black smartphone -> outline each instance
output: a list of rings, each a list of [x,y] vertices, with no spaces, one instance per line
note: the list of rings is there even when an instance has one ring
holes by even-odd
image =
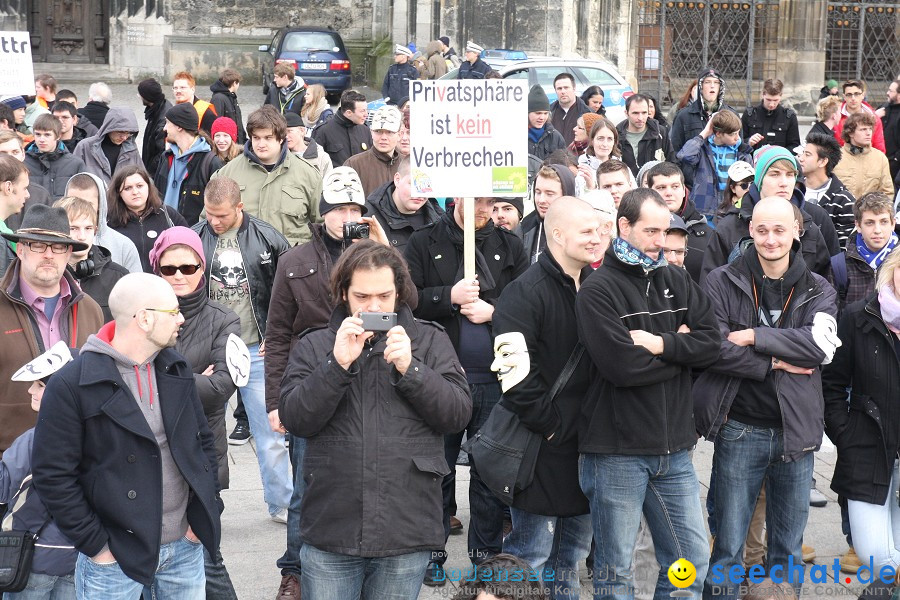
[[[363,322],[363,327],[365,331],[380,332],[385,332],[397,325],[397,314],[393,312],[361,312],[360,317]]]

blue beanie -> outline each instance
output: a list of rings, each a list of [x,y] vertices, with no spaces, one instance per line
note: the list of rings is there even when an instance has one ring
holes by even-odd
[[[776,146],[768,145],[758,150],[755,154],[755,162],[756,160],[754,181],[758,189],[761,189],[761,184],[767,172],[776,161],[783,160],[787,160],[793,165],[795,172],[799,173],[799,169],[798,164],[794,155],[786,149],[780,146]]]

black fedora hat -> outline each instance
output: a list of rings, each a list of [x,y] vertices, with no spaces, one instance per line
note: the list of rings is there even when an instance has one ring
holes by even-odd
[[[74,251],[86,250],[88,245],[69,237],[69,221],[66,211],[62,208],[55,208],[40,204],[35,204],[26,211],[19,229],[13,233],[0,233],[3,238],[15,242],[21,241],[26,242],[63,243],[71,246]]]

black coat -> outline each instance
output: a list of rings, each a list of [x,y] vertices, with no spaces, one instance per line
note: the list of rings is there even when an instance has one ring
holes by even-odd
[[[244,212],[242,222],[238,229],[237,240],[249,286],[251,301],[251,305],[261,340],[265,338],[268,314],[272,288],[280,255],[289,249],[290,245],[285,237],[271,225]],[[203,243],[204,254],[207,258],[205,275],[208,283],[210,279],[210,273],[218,237],[205,220],[194,225],[193,230],[198,233]]]
[[[241,325],[239,317],[233,310],[210,300],[206,286],[201,284],[200,289],[178,298],[179,307],[185,320],[177,338],[176,350],[184,356],[191,368],[198,395],[210,429],[213,435],[218,467],[218,478],[221,489],[227,489],[229,485],[228,448],[225,421],[226,403],[236,389],[226,363],[226,344],[230,333],[240,337]],[[209,365],[214,365],[214,372],[210,377],[202,374]]]
[[[395,63],[391,65],[386,73],[381,90],[383,96],[388,104],[396,105],[400,99],[410,97],[409,85],[409,81],[419,79],[419,71],[409,62],[402,64]]]
[[[77,126],[73,126],[72,137],[67,140],[60,140],[65,146],[71,154],[80,141],[89,137],[89,135],[84,128]]]
[[[484,79],[489,72],[493,69],[479,57],[474,63],[471,63],[467,60],[463,60],[459,67],[457,79]]]
[[[109,110],[109,105],[95,101],[89,101],[86,105],[77,111],[79,118],[83,118],[92,123],[95,127],[99,129],[102,127],[106,114]]]
[[[141,156],[144,164],[149,173],[156,173],[158,162],[166,150],[166,135],[163,130],[165,123],[165,115],[172,106],[168,100],[163,100],[150,106],[145,106],[144,114],[147,123],[144,133]]]
[[[123,226],[108,223],[109,228],[117,231],[133,242],[138,252],[144,272],[149,273],[153,272],[150,264],[149,255],[158,236],[161,232],[172,226],[189,226],[184,218],[174,209],[164,205],[142,219],[129,212],[129,221]]]
[[[375,190],[368,198],[366,204],[368,216],[376,218],[384,230],[391,244],[402,253],[410,237],[415,230],[406,215],[402,214],[396,207],[392,195],[396,187],[393,181],[389,181]],[[428,199],[418,211],[425,215],[426,225],[436,222],[444,212],[434,199]]]
[[[767,111],[761,104],[753,107],[748,107],[742,117],[742,139],[749,144],[750,137],[756,134],[762,134],[764,139],[752,147],[756,150],[766,145],[774,145],[783,147],[792,152],[801,142],[797,114],[793,109],[779,105],[772,111]]]
[[[40,152],[34,143],[29,144],[25,150],[25,164],[29,172],[29,180],[46,188],[55,201],[64,196],[69,179],[76,174],[85,171],[85,164],[81,159],[73,156],[62,142],[59,142],[57,149],[51,152]]]
[[[215,109],[218,117],[227,117],[232,119],[237,125],[238,138],[237,143],[242,146],[247,140],[246,133],[243,123],[240,105],[237,98],[236,93],[232,92],[223,84],[221,80],[217,80],[209,88],[212,93],[211,102]]]
[[[617,125],[619,144],[622,154],[621,160],[627,164],[635,177],[643,165],[650,161],[664,161],[675,162],[675,153],[668,138],[668,132],[653,119],[648,119],[645,132],[638,144],[638,154],[636,158],[632,146],[627,142],[626,133],[629,119],[625,119]]]
[[[524,336],[531,369],[525,379],[503,393],[501,403],[517,414],[524,426],[543,436],[532,483],[516,495],[512,507],[534,514],[565,517],[589,513],[588,502],[581,490],[578,475],[578,444],[577,435],[581,404],[590,384],[590,359],[585,353],[571,377],[553,403],[547,396],[579,340],[575,311],[576,288],[573,279],[564,273],[550,252],[545,252],[526,272],[506,287],[497,302],[493,316],[493,332],[495,337],[503,333],[518,332]],[[594,271],[588,266],[581,274],[581,282]]]
[[[385,335],[370,343],[346,371],[332,356],[337,330],[347,315],[343,303],[333,311],[328,327],[309,332],[294,345],[282,385],[279,415],[287,430],[308,440],[301,473],[307,485],[301,504],[300,535],[304,542],[328,552],[365,557],[384,557],[443,547],[444,541],[441,482],[450,471],[444,456],[443,434],[459,432],[471,418],[471,400],[464,372],[445,333],[432,323],[415,320],[405,304],[397,308],[398,322],[410,337],[412,361],[404,376],[384,360]]]
[[[83,292],[97,302],[103,312],[104,322],[113,320],[112,314],[109,308],[109,294],[116,283],[129,272],[125,267],[112,261],[109,250],[97,245],[93,245],[86,260],[80,262],[76,269],[69,269],[77,280]]]
[[[580,337],[594,365],[592,384],[583,402],[579,448],[584,453],[643,455],[664,455],[693,447],[696,441],[691,392],[691,370],[711,365],[718,356],[721,339],[709,299],[684,269],[664,265],[647,273],[640,265],[628,265],[619,260],[611,246],[607,251],[602,264],[584,283],[577,294],[576,307]],[[664,352],[658,356],[633,343],[629,330],[642,330],[663,337]],[[680,325],[688,325],[691,333],[676,333]]]
[[[900,405],[897,401],[897,391],[900,386],[900,363],[895,350],[898,339],[889,330],[882,319],[877,293],[850,305],[844,311],[838,326],[838,333],[842,344],[837,350],[831,363],[823,368],[822,380],[825,408],[825,432],[834,443],[838,451],[831,489],[847,499],[883,505],[889,494],[894,461],[900,448]],[[848,404],[847,387],[852,387]]]
[[[372,137],[370,129],[365,125],[357,125],[345,117],[342,113],[338,113],[331,119],[322,125],[315,128],[312,138],[330,155],[334,167],[342,166],[347,159],[372,147]]]
[[[418,305],[415,311],[417,317],[435,321],[445,328],[455,348],[458,348],[460,331],[459,319],[466,317],[459,315],[459,307],[450,302],[451,289],[461,278],[459,274],[463,256],[462,250],[454,245],[448,233],[449,222],[443,218],[437,222],[413,233],[406,247],[405,254],[412,280],[418,291]],[[529,264],[522,242],[514,233],[502,228],[496,229],[482,244],[481,251],[488,263],[496,285],[493,290],[480,292],[480,298],[493,305],[507,284],[525,272]]]
[[[187,171],[181,182],[178,199],[178,212],[182,215],[190,227],[197,223],[203,210],[205,189],[211,176],[224,165],[223,161],[212,150],[193,152],[187,159]],[[169,173],[174,157],[172,149],[167,149],[160,157],[154,177],[154,184],[162,197],[167,193]]]
[[[543,160],[550,156],[554,151],[561,149],[566,149],[567,145],[562,134],[554,128],[552,124],[548,121],[545,126],[544,132],[537,142],[533,142],[529,137],[528,142],[529,154],[537,157],[538,159]]]
[[[888,159],[892,178],[895,183],[895,189],[898,185],[898,175],[900,175],[900,103],[885,105],[885,115],[882,120],[886,150],[885,153]]]
[[[158,566],[162,516],[162,471],[159,446],[141,410],[122,379],[112,357],[94,352],[84,352],[54,375],[48,383],[42,405],[43,411],[35,431],[33,461],[33,484],[61,530],[80,552],[90,557],[100,552],[108,544],[125,576],[150,586]],[[212,437],[198,397],[189,365],[174,349],[162,349],[153,362],[166,435],[173,459],[191,492],[185,513],[191,529],[212,555],[218,550],[221,531],[219,515],[221,506],[216,477],[216,457]]]
[[[688,229],[687,244],[688,253],[685,257],[684,266],[694,281],[699,283],[706,250],[714,230],[708,223],[707,219],[699,213],[692,201],[686,199],[682,210],[679,214],[686,224]]]

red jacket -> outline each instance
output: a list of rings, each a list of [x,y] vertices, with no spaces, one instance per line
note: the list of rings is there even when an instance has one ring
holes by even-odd
[[[863,108],[875,116],[875,126],[873,131],[872,146],[886,153],[886,149],[882,121],[875,115],[871,105],[865,102],[862,103]],[[842,147],[845,143],[842,137],[842,132],[844,123],[849,115],[846,111],[846,103],[841,104],[841,119],[834,129],[834,134]]]

